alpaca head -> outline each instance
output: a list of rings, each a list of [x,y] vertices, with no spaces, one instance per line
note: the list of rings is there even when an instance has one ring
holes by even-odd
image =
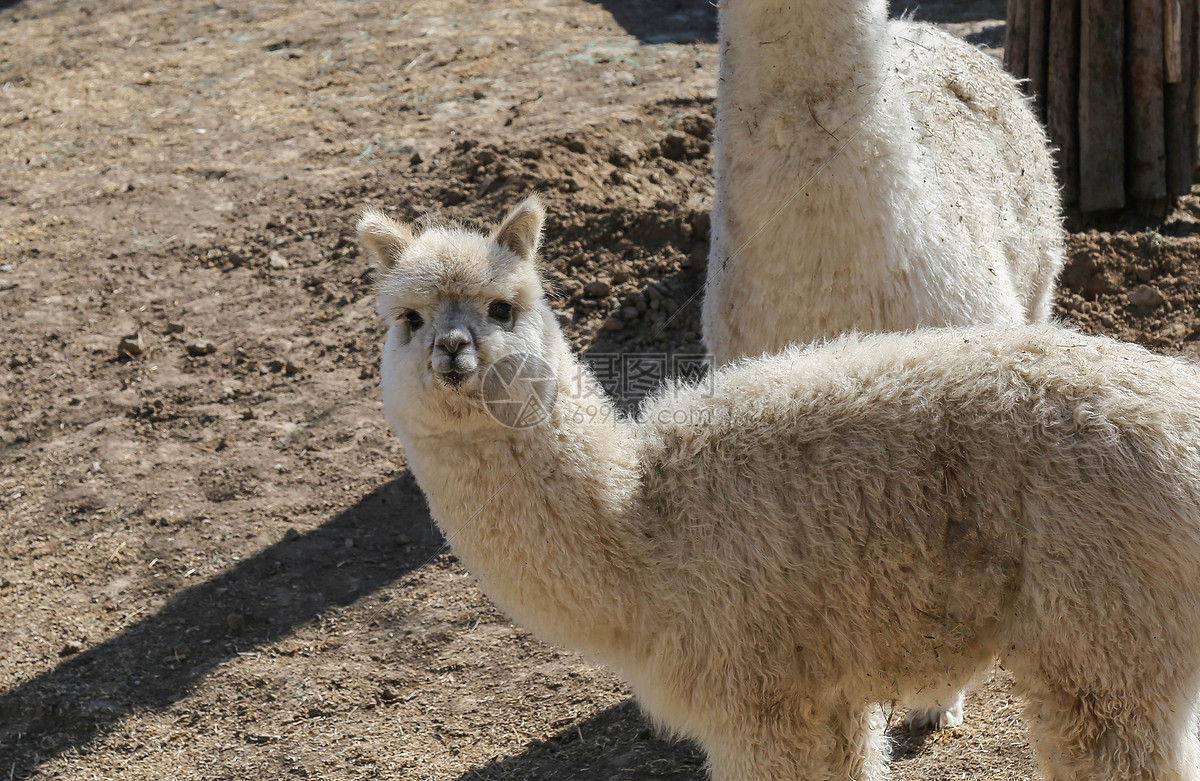
[[[553,377],[562,336],[543,294],[536,262],[545,212],[539,199],[533,195],[515,207],[489,236],[454,227],[434,227],[418,233],[374,210],[368,210],[358,223],[358,237],[380,270],[379,312],[389,328],[382,364],[381,379],[388,416],[397,429],[410,433],[438,433],[439,429],[504,425],[516,427],[538,422],[553,403],[557,385]]]

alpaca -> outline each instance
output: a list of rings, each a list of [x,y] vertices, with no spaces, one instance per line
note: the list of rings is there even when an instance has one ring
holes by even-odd
[[[1200,373],[1187,363],[1119,342],[1046,325],[851,336],[725,367],[704,386],[674,385],[646,404],[635,419],[620,417],[568,345],[541,289],[536,257],[545,213],[535,197],[518,204],[489,236],[442,225],[419,234],[372,211],[358,225],[362,242],[380,269],[379,310],[389,327],[380,371],[385,410],[445,537],[497,604],[541,637],[582,651],[622,673],[656,722],[704,747],[714,781],[879,780],[885,772],[881,703],[911,698],[930,686],[961,685],[1000,657],[1017,678],[1042,766],[1048,779],[1200,779],[1196,715],[1200,666]],[[539,416],[506,419],[494,413],[496,399],[537,408]]]
[[[888,20],[885,0],[783,3],[778,0],[728,0],[720,5],[720,59],[715,136],[715,193],[703,320],[705,342],[719,364],[854,331],[895,331],[927,326],[1040,323],[1048,319],[1054,284],[1065,258],[1060,202],[1045,134],[1010,77],[976,48],[927,24]],[[916,703],[908,717],[913,728],[952,726],[962,722],[962,691]]]
[[[1045,134],[1012,79],[986,55],[965,42],[926,24],[887,20],[886,0],[803,0],[798,5],[777,0],[729,0],[720,4],[720,61],[714,142],[715,193],[703,325],[705,341],[719,363],[854,331],[892,331],[931,326],[1041,322],[1049,317],[1054,283],[1065,259],[1060,200]]]

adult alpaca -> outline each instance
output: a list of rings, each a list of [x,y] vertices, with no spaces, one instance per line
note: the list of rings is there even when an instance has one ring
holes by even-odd
[[[1065,258],[1060,199],[1045,134],[1013,81],[992,59],[960,40],[924,23],[887,20],[886,0],[727,0],[720,5],[720,60],[715,133],[715,193],[703,320],[704,341],[719,363],[858,331],[903,331],[923,326],[1012,325],[1048,320],[1054,285]],[[911,726],[950,726],[962,721],[962,692],[929,691],[908,714]]]
[[[886,0],[728,0],[720,5],[720,61],[715,130],[715,197],[703,323],[706,342],[720,363],[852,331],[900,331],[922,326],[989,324],[1010,325],[1047,320],[1055,281],[1065,258],[1059,196],[1045,135],[1011,77],[976,48],[927,24],[887,20]]]
[[[878,702],[911,697],[930,685],[963,682],[1000,655],[1029,703],[1030,729],[1044,771],[1053,779],[1200,779],[1195,716],[1200,669],[1200,379],[1194,366],[1130,345],[1044,325],[997,330],[952,329],[843,338],[819,348],[790,350],[720,370],[709,389],[678,385],[645,406],[636,422],[619,417],[565,340],[542,292],[536,262],[543,208],[530,198],[486,236],[447,226],[415,234],[378,213],[368,213],[358,226],[363,242],[380,267],[379,308],[389,327],[381,371],[385,409],[436,520],[461,559],[499,605],[541,636],[584,651],[624,674],[653,718],[703,745],[715,781],[876,780],[884,775]],[[542,411],[530,419],[495,415],[497,398]]]

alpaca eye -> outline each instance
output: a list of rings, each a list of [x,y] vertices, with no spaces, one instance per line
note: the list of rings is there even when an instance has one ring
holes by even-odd
[[[511,320],[512,314],[512,304],[502,301],[498,301],[491,304],[489,311],[489,317],[501,322],[507,322]]]
[[[424,323],[424,322],[420,314],[414,311],[410,311],[405,316],[408,325],[411,330],[414,331],[418,330]]]

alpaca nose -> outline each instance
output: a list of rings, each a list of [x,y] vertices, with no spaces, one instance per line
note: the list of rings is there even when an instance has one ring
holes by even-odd
[[[471,344],[471,336],[465,329],[459,328],[453,328],[438,336],[435,341],[435,345],[445,351],[449,356],[454,357],[462,348]]]

